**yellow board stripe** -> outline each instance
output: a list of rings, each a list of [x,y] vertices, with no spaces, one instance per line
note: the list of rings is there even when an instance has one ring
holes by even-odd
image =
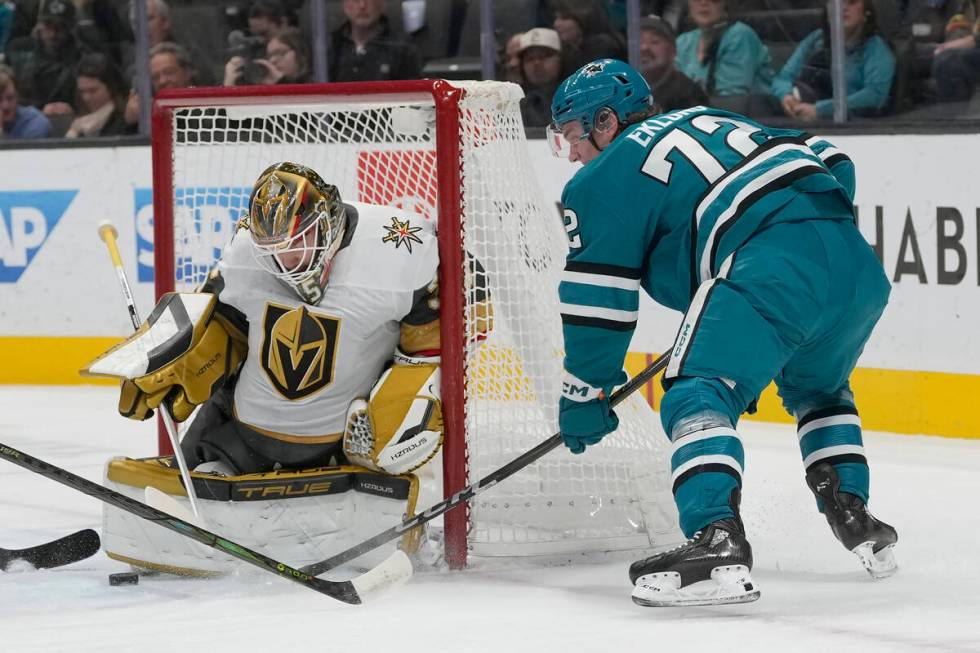
[[[78,371],[114,345],[122,341],[124,337],[0,337],[0,384],[74,384],[79,383],[105,385],[119,385],[116,379],[82,378]]]
[[[969,409],[974,398],[980,395],[980,375],[974,375],[934,372],[857,368],[851,376],[851,385],[854,392],[863,427],[868,430],[884,431],[905,434],[926,434],[962,438],[980,438],[980,413]],[[774,386],[770,384],[760,399],[757,413],[743,418],[758,421],[788,423],[795,422],[784,410]],[[632,377],[656,358],[653,354],[631,353],[627,355],[626,368]],[[657,409],[663,393],[659,376],[642,391],[644,395]]]
[[[968,409],[980,394],[980,375],[860,368],[851,377],[864,429],[908,434],[927,434],[964,438],[980,438],[980,412]],[[114,385],[116,380],[82,378],[77,371],[124,338],[22,337],[0,337],[0,384],[87,384]],[[783,410],[774,388],[770,386],[760,399],[758,413],[745,419],[789,423],[793,421]],[[653,354],[631,352],[626,361],[627,369],[633,376],[655,358]],[[641,391],[656,409],[663,393],[658,378]]]

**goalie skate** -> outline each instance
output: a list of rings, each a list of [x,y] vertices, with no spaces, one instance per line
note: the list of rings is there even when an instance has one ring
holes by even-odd
[[[857,556],[873,579],[889,578],[898,569],[893,550],[898,538],[896,529],[872,516],[862,498],[840,491],[840,480],[835,468],[831,464],[823,463],[817,465],[807,473],[806,480],[813,493],[824,501],[824,513],[834,534],[843,545]]]
[[[632,595],[633,602],[646,607],[678,607],[744,603],[758,600],[760,592],[751,577],[752,553],[739,521],[735,518],[715,522],[696,533],[693,538],[676,548],[634,563],[630,568],[630,577],[635,585]]]

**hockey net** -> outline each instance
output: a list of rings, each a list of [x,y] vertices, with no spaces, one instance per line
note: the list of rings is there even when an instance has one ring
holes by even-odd
[[[509,83],[422,81],[220,89],[190,89],[162,96],[153,107],[155,258],[157,292],[195,289],[213,265],[246,206],[251,184],[265,167],[283,159],[311,166],[347,200],[397,206],[437,225],[439,237],[444,416],[447,432],[441,458],[442,474],[433,476],[429,498],[454,494],[555,433],[562,358],[557,286],[567,250],[567,237],[553,205],[549,207],[538,190],[519,111],[520,88]],[[670,488],[667,444],[653,412],[637,394],[617,409],[622,427],[583,456],[557,451],[444,516],[446,556],[455,568],[478,556],[566,555],[581,552],[652,548],[672,542],[678,533]],[[479,309],[488,296],[493,315]],[[419,500],[422,508],[441,498]]]

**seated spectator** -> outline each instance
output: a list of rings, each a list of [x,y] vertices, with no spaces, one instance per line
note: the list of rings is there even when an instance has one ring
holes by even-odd
[[[844,0],[842,17],[846,51],[845,71],[848,112],[852,115],[876,115],[884,110],[888,102],[895,70],[895,57],[877,31],[873,0]],[[772,84],[772,93],[785,114],[804,121],[833,118],[833,111],[829,22],[825,11],[825,24],[823,29],[812,32],[801,41]]]
[[[933,72],[940,101],[946,103],[964,103],[970,100],[980,79],[980,18],[974,23],[972,33],[950,40],[936,48],[936,55],[933,66]],[[951,107],[956,110],[964,107]]]
[[[14,70],[21,98],[26,103],[41,109],[46,115],[71,114],[76,92],[74,69],[81,53],[73,34],[75,22],[75,8],[70,0],[45,0],[40,7],[34,35],[13,40],[8,44],[7,61]]]
[[[149,55],[150,59],[149,63],[152,91],[154,95],[161,90],[172,88],[184,88],[196,85],[196,69],[188,51],[180,45],[169,42],[163,42],[151,48]],[[128,133],[134,133],[139,120],[140,106],[140,99],[135,89],[131,89],[124,111],[124,117],[128,127]]]
[[[521,102],[521,110],[523,122],[526,127],[545,127],[551,123],[551,101],[555,90],[563,78],[561,53],[562,45],[558,34],[555,30],[544,28],[534,28],[524,33],[521,38],[519,51],[521,76],[524,80],[522,84],[525,95]]]
[[[76,70],[76,74],[79,102],[81,113],[71,124],[65,135],[69,138],[107,136],[121,135],[127,132],[127,125],[124,116],[124,100],[122,79],[118,69],[106,55],[95,53],[82,56]]]
[[[696,29],[681,34],[677,39],[677,69],[700,84],[709,96],[768,94],[773,75],[771,57],[768,49],[752,28],[740,21],[734,21],[730,18],[726,0],[688,0],[689,16],[696,25]]]
[[[258,83],[265,84],[289,84],[308,83],[312,81],[312,61],[309,43],[297,29],[289,28],[281,32],[270,40],[266,49],[266,58],[254,60],[254,64],[262,67],[265,72]],[[241,77],[240,69],[232,69],[225,79],[225,86],[234,85]],[[241,57],[234,57],[229,61],[229,65],[245,66],[245,60]]]
[[[626,44],[624,36],[613,28],[600,0],[553,0],[553,9],[555,16],[553,27],[560,37],[565,61],[566,72],[570,74],[586,63],[597,59],[606,58],[626,59]]]
[[[170,42],[180,45],[187,50],[195,63],[196,81],[198,85],[205,86],[211,85],[215,82],[214,68],[218,54],[215,48],[205,49],[189,43],[175,34],[170,17],[170,7],[166,0],[142,0],[146,3],[148,39],[150,48],[164,42]],[[128,81],[135,75],[135,43],[128,41],[123,49],[122,69]],[[129,0],[129,18],[132,29],[136,31],[136,13],[135,0]],[[218,67],[224,58],[223,52],[217,62]]]
[[[51,131],[51,124],[47,117],[35,107],[20,105],[16,83],[12,69],[6,65],[0,64],[0,139],[22,139],[45,138],[49,136]]]
[[[654,99],[661,111],[668,112],[688,107],[707,104],[708,98],[704,91],[698,84],[682,73],[675,67],[676,53],[676,35],[671,26],[664,20],[655,15],[641,18],[640,25],[640,58],[638,68],[650,85]]]
[[[382,10],[383,0],[343,0],[343,10],[347,21],[332,33],[329,81],[360,81],[410,79],[418,78],[421,73],[421,59],[418,49],[412,44],[396,39]]]
[[[226,64],[224,71],[224,86],[262,84],[270,72],[265,64],[259,62],[266,56],[268,45],[271,39],[276,37],[289,26],[286,9],[279,0],[256,0],[250,5],[248,21],[250,36],[246,36],[238,31],[229,34],[229,43],[233,54]]]
[[[501,68],[503,72],[502,80],[520,84],[522,80],[520,69],[521,65],[520,55],[522,31],[514,34],[507,40],[503,54],[503,60]]]

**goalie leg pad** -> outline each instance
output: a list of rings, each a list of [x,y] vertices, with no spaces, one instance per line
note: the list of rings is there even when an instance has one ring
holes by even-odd
[[[285,472],[273,472],[225,477],[192,472],[201,510],[212,528],[224,537],[272,557],[300,566],[326,559],[402,522],[405,515],[414,516],[418,494],[418,481],[414,475],[389,476],[352,466],[344,466]],[[187,575],[214,575],[241,568],[239,562],[233,558],[127,512],[105,504],[103,514],[103,547],[109,557],[138,567]],[[172,457],[141,459],[115,459],[107,463],[104,482],[108,487],[142,502],[146,486],[150,484],[190,508]],[[366,567],[375,566],[395,550],[398,540],[359,557],[353,564]],[[418,541],[418,528],[402,539],[402,550],[413,553]]]
[[[355,464],[393,474],[409,473],[419,468],[435,455],[442,443],[443,429],[441,406],[438,393],[439,383],[439,366],[433,363],[409,365],[395,364],[384,373],[375,386],[368,400],[356,399],[351,403],[348,413],[348,423],[344,437],[344,451],[349,461]]]

